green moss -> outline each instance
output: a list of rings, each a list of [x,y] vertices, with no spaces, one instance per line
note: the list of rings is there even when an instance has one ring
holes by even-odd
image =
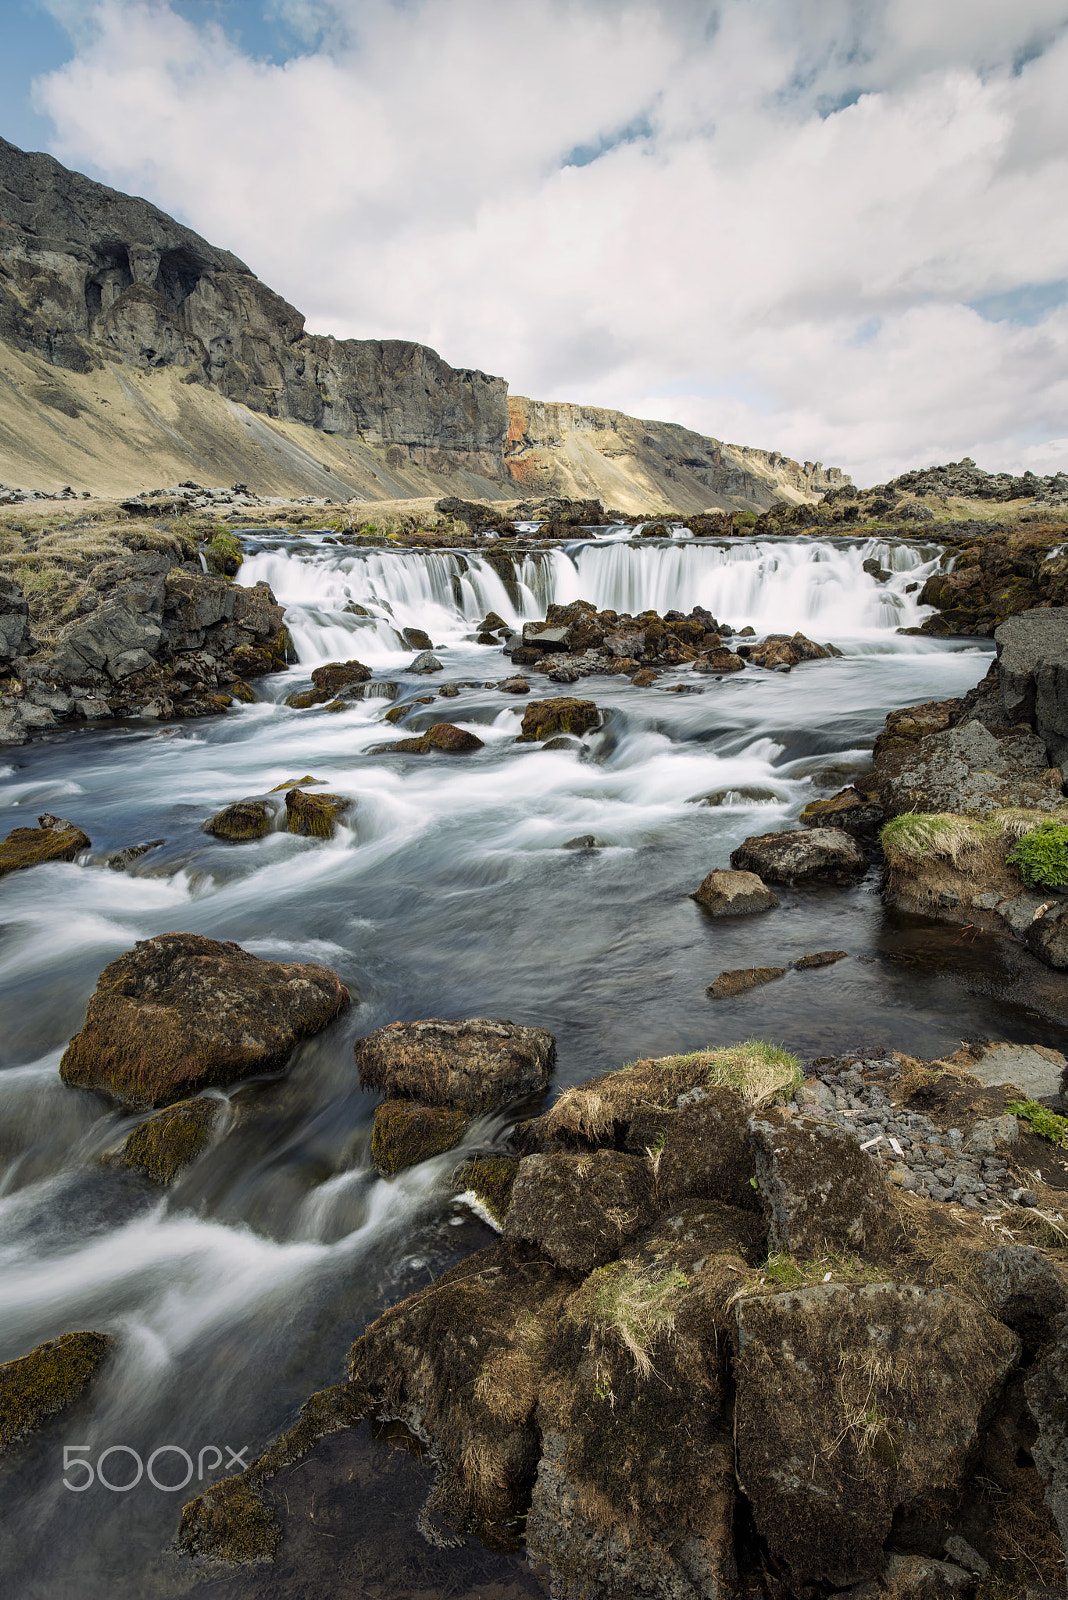
[[[71,824],[60,823],[55,826],[46,826],[35,828],[15,828],[0,844],[0,877],[11,871],[20,870],[53,861],[72,862],[79,852],[90,847],[91,842],[82,830]]]
[[[282,1537],[281,1530],[272,1513],[260,1496],[242,1476],[221,1480],[183,1509],[176,1545],[182,1553],[213,1558],[235,1564],[273,1560]]]
[[[382,1103],[375,1112],[371,1149],[372,1161],[379,1171],[390,1175],[454,1148],[462,1140],[468,1121],[466,1113],[455,1107],[428,1106],[412,1101],[393,1100]]]
[[[334,794],[307,794],[296,788],[286,794],[287,826],[289,832],[307,837],[331,838],[336,830],[337,822],[352,806],[351,800]]]
[[[204,826],[206,831],[221,839],[233,842],[242,842],[263,837],[271,830],[271,810],[266,802],[253,800],[235,802],[214,815]]]
[[[1068,886],[1068,826],[1051,820],[1039,824],[1019,839],[1006,858],[1007,862],[1017,867],[1022,878],[1028,885],[1058,888]]]
[[[454,1187],[458,1192],[473,1191],[498,1226],[502,1226],[510,1204],[513,1186],[519,1165],[518,1157],[475,1157],[457,1168],[453,1176]]]
[[[27,1355],[0,1366],[0,1454],[73,1401],[84,1389],[112,1345],[111,1336],[86,1331],[70,1333],[38,1346]]]
[[[172,1106],[143,1122],[128,1137],[123,1147],[122,1156],[127,1165],[139,1169],[158,1183],[168,1184],[208,1146],[214,1131],[221,1108],[219,1100],[204,1096]]]
[[[243,562],[243,554],[240,540],[230,531],[224,529],[216,532],[204,550],[205,562],[211,572],[219,576],[234,577]]]
[[[521,729],[516,742],[537,742],[558,734],[568,734],[580,737],[584,734],[597,728],[600,723],[600,714],[595,702],[571,697],[556,697],[533,702],[525,707]]]
[[[1032,1100],[1009,1102],[1006,1107],[1007,1112],[1029,1123],[1033,1131],[1055,1144],[1068,1147],[1068,1119],[1057,1114],[1048,1108]]]

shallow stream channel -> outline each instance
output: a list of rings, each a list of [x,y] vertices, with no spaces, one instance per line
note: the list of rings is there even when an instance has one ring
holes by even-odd
[[[342,1377],[348,1348],[368,1320],[494,1236],[449,1188],[456,1161],[506,1138],[505,1117],[479,1122],[462,1148],[385,1181],[369,1164],[373,1096],[359,1090],[351,1041],[398,1018],[492,1016],[551,1029],[558,1041],[557,1089],[634,1060],[761,1036],[808,1056],[883,1044],[930,1058],[973,1036],[1060,1045],[1064,1035],[1013,1000],[1012,979],[982,941],[883,909],[876,870],[856,889],[782,890],[776,912],[713,922],[689,896],[746,836],[794,826],[801,807],[862,771],[889,709],[964,693],[986,673],[989,645],[901,634],[924,618],[916,597],[943,552],[917,542],[634,540],[623,531],[529,554],[509,585],[484,552],[353,549],[314,535],[247,530],[239,583],[269,582],[286,612],[299,664],[256,683],[261,699],[216,719],[87,729],[26,746],[0,764],[0,822],[4,833],[48,811],[72,819],[93,841],[81,859],[9,875],[0,895],[0,1362],[73,1329],[115,1333],[119,1350],[85,1398],[11,1458],[0,1475],[0,1590],[20,1600],[139,1600],[146,1596],[514,1596],[544,1594],[519,1552],[431,1548],[415,1529],[431,1466],[364,1428],[336,1436],[276,1483],[287,1536],[275,1567],[205,1570],[169,1550],[183,1503],[226,1472],[228,1451],[252,1460],[313,1391]],[[339,1022],[298,1048],[285,1075],[229,1090],[224,1134],[168,1191],[102,1159],[136,1122],[58,1079],[57,1064],[104,966],[139,939],[177,929],[235,941],[258,956],[333,967],[355,1001]],[[526,699],[496,688],[513,670],[499,647],[475,643],[478,622],[491,610],[513,628],[577,597],[622,611],[708,608],[722,623],[834,642],[843,655],[776,673],[754,668],[719,679],[671,668],[645,689],[621,677],[588,677],[565,689],[531,673],[532,697],[568,693],[596,700],[604,726],[572,749],[515,743]],[[282,830],[240,845],[214,840],[200,826],[224,805],[310,776],[355,802],[333,840],[298,838]],[[339,713],[285,707],[318,664],[355,658],[373,669],[367,694]],[[850,958],[719,1002],[705,990],[722,969],[786,963],[831,948]],[[373,755],[371,747],[444,720],[477,733],[485,747],[471,754]],[[443,670],[417,678],[402,628],[429,633]],[[110,853],[154,840],[166,841],[120,872],[104,864]],[[390,703],[431,695],[396,728],[381,720]],[[93,1465],[93,1482],[64,1466],[63,1449]],[[873,556],[889,579],[864,571]]]

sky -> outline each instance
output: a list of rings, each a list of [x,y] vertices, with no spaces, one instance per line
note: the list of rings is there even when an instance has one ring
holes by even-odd
[[[238,256],[306,315],[310,332],[423,340],[454,364],[505,375],[514,393],[609,407],[842,468],[867,485],[912,467],[969,456],[991,470],[1068,471],[1068,0],[446,0],[0,0],[0,134],[121,189],[143,195]]]

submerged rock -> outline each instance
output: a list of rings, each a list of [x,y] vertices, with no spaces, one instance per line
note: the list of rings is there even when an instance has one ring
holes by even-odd
[[[749,915],[775,908],[781,903],[757,875],[751,872],[723,869],[712,869],[691,897],[714,917],[725,917]]]
[[[328,793],[308,794],[298,788],[288,792],[286,796],[287,830],[291,833],[306,837],[331,838],[335,834],[338,823],[352,808],[353,802],[345,797]]]
[[[555,1038],[547,1031],[500,1020],[478,1018],[457,1020],[430,1019],[411,1022],[394,1022],[355,1042],[354,1052],[362,1088],[383,1091],[389,1098],[414,1100],[437,1106],[453,1105],[473,1114],[495,1109],[508,1103],[545,1092],[555,1060]]]
[[[618,1256],[624,1245],[654,1217],[648,1164],[638,1157],[604,1149],[586,1154],[529,1155],[520,1162],[503,1231],[505,1240],[533,1244],[565,1271],[583,1276]]]
[[[390,1175],[455,1147],[462,1139],[469,1120],[467,1113],[454,1107],[422,1104],[409,1100],[391,1099],[376,1107],[372,1132],[371,1153],[373,1163],[380,1172]]]
[[[600,714],[595,702],[568,697],[541,699],[526,706],[524,712],[521,731],[516,742],[531,742],[542,741],[559,734],[582,735],[600,726]]]
[[[151,851],[164,846],[167,840],[159,839],[139,845],[127,847],[111,854],[105,858],[105,864],[109,870],[122,871],[127,869],[134,861],[138,860]]]
[[[896,1510],[960,1486],[984,1421],[1019,1353],[1017,1338],[959,1293],[911,1285],[829,1282],[778,1293],[745,1295],[735,1305],[737,1481],[751,1503],[756,1523],[774,1558],[786,1568],[792,1586],[827,1583],[839,1588],[879,1572]]]
[[[843,886],[858,882],[867,872],[867,858],[852,837],[841,829],[822,827],[772,833],[748,838],[730,855],[731,866],[753,872],[766,882],[791,884],[828,883]]]
[[[0,1365],[0,1456],[81,1395],[112,1346],[111,1336],[94,1332],[72,1332],[38,1346],[25,1356]]]
[[[795,970],[800,971],[816,969],[835,964],[844,959],[848,959],[848,952],[840,950],[828,950],[812,953],[801,957],[792,963]]]
[[[784,976],[787,970],[785,967],[762,967],[758,968],[724,970],[706,989],[716,999],[732,998],[746,990],[766,984]]]
[[[227,841],[240,842],[261,838],[271,831],[274,812],[272,806],[261,800],[243,800],[232,803],[214,815],[204,826],[205,831]]]
[[[160,1184],[169,1184],[208,1147],[224,1108],[218,1099],[207,1095],[170,1106],[147,1119],[131,1132],[122,1147],[121,1158],[126,1165],[141,1171]]]
[[[88,1004],[83,1029],[72,1039],[60,1063],[60,1075],[67,1084],[96,1090],[134,1108],[169,1105],[205,1087],[280,1069],[300,1038],[319,1031],[349,1003],[348,991],[332,971],[319,965],[269,962],[253,956],[234,943],[211,940],[196,934],[172,933],[141,941],[106,967]]]
[[[70,862],[83,850],[90,848],[91,840],[77,825],[49,814],[41,814],[38,819],[38,828],[19,827],[8,834],[0,844],[0,877],[10,872],[53,861]]]

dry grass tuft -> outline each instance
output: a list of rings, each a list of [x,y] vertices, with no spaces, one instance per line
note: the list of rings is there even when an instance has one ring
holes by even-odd
[[[617,1261],[593,1273],[584,1287],[582,1310],[591,1322],[591,1351],[599,1343],[614,1343],[629,1355],[640,1379],[648,1379],[654,1372],[651,1351],[658,1339],[673,1336],[678,1296],[690,1286],[686,1275],[676,1268],[658,1272],[632,1263]]]

